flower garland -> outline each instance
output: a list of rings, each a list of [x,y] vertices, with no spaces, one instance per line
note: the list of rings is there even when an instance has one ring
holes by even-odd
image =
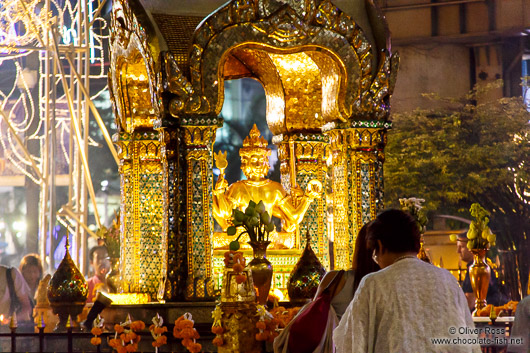
[[[260,317],[256,324],[256,327],[259,331],[255,337],[257,341],[264,341],[273,342],[279,333],[277,332],[279,321],[275,318],[267,311],[263,305],[257,305],[257,315]]]
[[[140,341],[141,337],[134,332],[144,330],[145,324],[139,320],[133,322],[128,314],[126,321],[122,323],[114,325],[115,333],[115,338],[109,341],[109,346],[113,347],[119,353],[134,352],[138,350],[138,342]]]
[[[246,275],[242,273],[243,270],[246,265],[246,260],[243,256],[242,252],[230,250],[224,253],[225,258],[224,261],[226,267],[230,267],[228,266],[233,263],[232,268],[236,276],[235,280],[238,285],[246,281],[247,279]]]
[[[94,318],[93,325],[93,329],[92,327],[91,332],[94,336],[90,341],[92,345],[97,346],[101,344],[101,338],[99,337],[103,332],[104,319],[98,314],[98,315],[95,320]]]
[[[223,345],[224,344],[224,340],[222,335],[224,332],[221,321],[223,313],[220,304],[218,304],[215,309],[212,313],[212,317],[214,320],[211,331],[216,335],[212,342],[215,346],[219,347]]]
[[[272,316],[278,320],[278,327],[281,328],[285,328],[298,312],[299,311],[301,307],[295,307],[286,309],[285,307],[281,306],[277,306],[270,311],[270,312]]]
[[[199,334],[194,327],[194,322],[190,313],[186,313],[175,321],[175,326],[173,332],[174,337],[182,339],[182,343],[184,347],[186,347],[189,352],[193,353],[197,353],[201,351],[202,345],[196,342],[196,339],[200,338]]]
[[[163,335],[163,333],[167,332],[167,327],[163,325],[163,318],[157,313],[155,317],[153,317],[152,321],[153,323],[149,328],[150,331],[154,340],[151,345],[156,348],[156,352],[158,352],[158,348],[167,343],[167,336]]]

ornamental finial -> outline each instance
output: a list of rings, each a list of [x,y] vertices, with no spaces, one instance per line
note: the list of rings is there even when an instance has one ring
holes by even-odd
[[[240,156],[246,156],[256,154],[261,155],[265,155],[269,156],[271,154],[271,150],[267,147],[269,142],[261,136],[261,133],[255,124],[254,124],[248,136],[243,140],[243,146],[240,150]]]

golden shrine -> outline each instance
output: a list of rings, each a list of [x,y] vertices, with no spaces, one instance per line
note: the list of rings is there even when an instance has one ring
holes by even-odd
[[[311,234],[311,246],[326,268],[349,268],[352,262],[354,240],[358,230],[382,208],[384,148],[389,121],[389,98],[394,88],[399,58],[390,52],[389,35],[383,16],[371,1],[355,3],[356,11],[343,12],[329,0],[232,0],[205,18],[147,11],[138,0],[115,0],[113,4],[111,24],[109,85],[118,128],[114,140],[119,148],[121,183],[121,243],[120,266],[123,292],[146,293],[170,301],[192,301],[211,300],[220,283],[223,266],[222,250],[215,250],[213,212],[215,191],[213,146],[216,140],[216,130],[224,123],[219,116],[224,100],[224,81],[251,76],[263,85],[267,101],[266,118],[281,164],[281,186],[290,195],[295,188],[311,192],[315,180],[324,187],[313,199],[296,228],[292,248],[268,251],[268,257],[274,266],[273,287],[284,290],[291,270],[302,252],[306,231]],[[327,208],[333,208],[332,221],[328,222]],[[334,242],[332,254],[329,248],[330,237]]]

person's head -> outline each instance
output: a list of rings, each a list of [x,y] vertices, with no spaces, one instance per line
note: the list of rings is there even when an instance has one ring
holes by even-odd
[[[250,132],[249,136],[244,139],[243,146],[240,150],[241,164],[241,169],[248,180],[253,180],[260,179],[266,176],[270,168],[269,161],[269,156],[271,155],[271,151],[268,147],[268,142],[262,137],[260,132],[255,123]]]
[[[420,238],[421,234],[416,221],[408,212],[396,209],[390,209],[382,212],[376,218],[368,227],[367,234],[367,240],[368,248],[372,250],[374,254],[383,255],[387,253],[394,254],[398,254],[413,253],[417,254],[420,248]],[[379,262],[380,267],[385,266]]]
[[[359,232],[356,239],[355,244],[352,267],[355,271],[353,290],[354,294],[360,282],[363,277],[368,274],[377,271],[381,268],[372,260],[372,252],[368,249],[367,244],[367,231],[368,227],[371,222],[369,222],[362,227]]]
[[[43,275],[43,268],[40,257],[36,254],[28,254],[23,257],[19,265],[19,269],[30,288],[36,288]]]
[[[469,249],[467,248],[467,244],[468,240],[466,234],[468,233],[464,232],[458,234],[457,237],[456,247],[456,251],[459,255],[461,260],[467,263],[473,260],[473,255]]]
[[[96,276],[103,280],[107,274],[110,270],[110,261],[107,248],[104,246],[95,246],[90,250],[89,257],[90,263],[94,270]]]

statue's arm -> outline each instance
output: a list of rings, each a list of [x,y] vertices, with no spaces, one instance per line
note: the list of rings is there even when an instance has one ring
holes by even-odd
[[[278,208],[287,216],[284,218],[286,221],[284,227],[286,231],[293,231],[297,225],[301,222],[310,205],[315,198],[319,197],[322,191],[321,184],[310,184],[305,192],[299,188],[292,190],[291,195],[285,195],[279,203]],[[287,229],[287,225],[289,229]]]
[[[229,226],[228,221],[231,216],[233,206],[231,200],[230,193],[231,195],[231,188],[227,188],[227,183],[225,179],[221,176],[220,176],[214,188],[213,193],[213,215],[216,220],[223,229],[224,231]]]

